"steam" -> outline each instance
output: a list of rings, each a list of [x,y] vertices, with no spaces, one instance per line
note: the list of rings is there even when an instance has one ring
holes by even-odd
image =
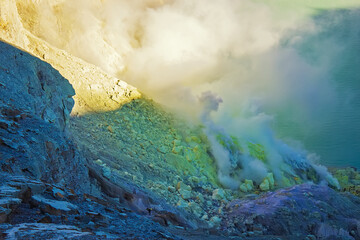
[[[216,138],[216,135],[220,133],[226,134],[222,128],[218,126],[212,121],[211,116],[211,112],[218,110],[219,105],[223,100],[212,93],[208,91],[209,92],[203,92],[199,99],[200,102],[203,106],[203,111],[201,119],[205,127],[204,131],[207,136],[212,148],[212,153],[216,161],[217,165],[218,173],[218,177],[221,184],[226,187],[234,189],[238,188],[240,184],[240,180],[234,178],[230,176],[232,168],[233,168],[230,159],[230,155],[229,151],[220,144]]]
[[[203,92],[199,98],[203,111],[201,115],[201,120],[204,126],[204,132],[207,136],[210,143],[212,152],[217,164],[219,182],[225,187],[233,189],[237,189],[243,180],[250,179],[259,183],[266,177],[269,172],[272,172],[280,185],[284,179],[284,172],[294,176],[299,172],[303,172],[312,168],[316,171],[322,180],[339,189],[339,184],[336,179],[332,177],[325,167],[317,164],[318,158],[315,154],[310,154],[302,148],[297,149],[292,147],[280,140],[276,139],[270,127],[272,118],[261,111],[258,106],[250,105],[246,108],[243,108],[247,115],[240,118],[230,117],[225,117],[227,120],[227,127],[223,127],[213,122],[211,113],[216,113],[223,100],[211,92]],[[241,152],[237,152],[231,151],[229,147],[220,144],[218,137],[232,141],[227,132],[231,132],[241,139],[239,143],[246,148]],[[266,163],[250,155],[247,142],[257,142],[263,146],[266,153]],[[237,171],[240,164],[241,172]]]
[[[222,127],[214,123],[212,119],[211,113],[218,111],[219,107],[223,100],[211,92],[207,92],[203,92],[199,98],[203,111],[201,115],[201,120],[204,126],[204,132],[207,136],[210,143],[212,152],[217,164],[219,182],[226,188],[237,189],[243,180],[250,179],[259,183],[266,177],[269,172],[273,173],[280,186],[284,178],[283,172],[295,177],[299,173],[303,174],[306,171],[312,168],[316,171],[321,181],[339,189],[340,186],[336,178],[332,177],[325,167],[318,164],[319,158],[316,154],[310,153],[299,147],[297,149],[292,147],[280,140],[275,138],[269,124],[273,119],[262,112],[259,108],[254,106],[248,106],[250,113],[248,118],[244,117],[240,118],[225,118],[230,119],[228,127]],[[220,143],[218,136],[228,140],[232,138],[228,134],[229,130],[241,139],[241,143],[245,148],[243,152],[235,152]],[[247,143],[253,141],[262,145],[266,153],[266,162],[261,161],[254,156],[250,155]],[[241,172],[237,171],[240,164]],[[232,128],[231,124],[235,124],[235,128]],[[302,176],[306,180],[306,176]],[[236,131],[240,132],[237,135]]]
[[[305,32],[317,32],[318,28],[309,17],[305,8],[296,3],[288,8],[258,1],[244,0],[240,1],[228,0],[136,0],[132,1],[122,0],[80,0],[76,1],[64,0],[55,1],[45,0],[32,5],[30,1],[21,4],[31,10],[36,9],[40,20],[30,22],[28,27],[32,32],[50,43],[102,68],[109,73],[134,85],[154,99],[180,111],[192,114],[201,110],[195,96],[209,90],[217,93],[223,98],[226,105],[233,112],[239,111],[237,102],[243,103],[255,97],[266,102],[268,110],[273,111],[287,107],[296,107],[299,116],[312,116],[317,109],[333,103],[335,97],[334,88],[324,74],[330,68],[326,62],[316,65],[309,63],[298,54],[294,47],[302,38],[301,34]],[[282,46],[284,41],[289,42],[287,47]],[[336,47],[327,48],[336,51]],[[289,103],[284,105],[284,99]]]
[[[300,1],[294,1],[288,7],[266,1],[234,0],[84,0],[73,1],[69,0],[45,1],[35,3],[29,0],[22,11],[26,13],[26,6],[37,11],[40,20],[25,24],[32,32],[50,43],[100,67],[107,72],[132,84],[156,100],[204,124],[206,133],[212,146],[212,151],[217,163],[220,182],[226,187],[236,188],[242,179],[250,178],[260,182],[270,170],[279,180],[283,171],[293,175],[295,170],[315,166],[308,157],[309,153],[278,138],[273,130],[274,123],[285,115],[291,120],[305,123],[304,131],[314,131],[320,128],[324,117],[324,110],[339,103],[337,88],[330,79],[329,73],[332,66],[330,59],[343,50],[330,42],[321,46],[319,55],[326,56],[315,61],[311,61],[303,56],[298,49],[304,40],[303,33],[316,34],[323,27],[316,24],[310,16],[315,13],[311,8],[327,8],[323,3],[316,3],[312,6],[303,6]],[[263,145],[268,159],[267,164],[251,157],[246,147],[241,155],[234,155],[218,142],[216,134],[231,138],[228,133],[238,137],[245,147],[248,141]],[[321,167],[315,167],[324,179],[329,179],[329,174]],[[240,173],[233,173],[239,163],[244,170]],[[332,6],[341,6],[343,1],[332,1]],[[348,1],[348,5],[355,6],[357,1]]]
[[[63,0],[54,5],[53,1],[42,1],[36,6],[41,17],[39,24],[31,27],[32,31],[52,44],[101,67],[111,74],[120,77],[136,86],[152,97],[161,102],[167,102],[171,101],[169,105],[174,105],[179,94],[173,94],[191,89],[192,95],[196,95],[207,89],[206,83],[218,81],[225,76],[232,74],[239,76],[236,70],[254,56],[263,54],[278,44],[285,31],[296,27],[296,19],[288,17],[285,21],[277,20],[276,13],[264,4],[251,1],[216,0],[208,1],[203,0],[165,1],[147,0],[143,1],[109,0],[104,1],[96,0],[81,0],[77,1]]]

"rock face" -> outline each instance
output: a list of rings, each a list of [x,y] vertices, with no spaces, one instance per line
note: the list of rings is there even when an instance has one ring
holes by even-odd
[[[290,239],[305,239],[306,236],[313,235],[320,239],[360,239],[360,199],[350,194],[340,194],[326,186],[322,186],[311,184],[302,184],[286,189],[279,190],[275,192],[266,194],[260,198],[253,200],[236,200],[231,202],[227,207],[227,212],[222,222],[223,228],[243,234],[250,232],[260,235],[295,236]]]
[[[67,128],[67,124],[73,103],[72,98],[74,91],[69,82],[48,64],[7,44],[0,42],[0,196],[0,238],[17,239],[50,239],[55,238],[102,239],[109,237],[120,239],[157,239],[161,238],[176,239],[161,226],[170,224],[188,226],[186,222],[180,215],[165,203],[160,203],[123,179],[118,179],[115,184],[103,177],[92,164],[88,163],[72,141]]]
[[[13,109],[13,113],[3,111],[4,114],[11,114],[15,117],[19,111],[25,114],[39,117],[46,122],[50,123],[54,126],[64,130],[69,114],[74,104],[72,97],[76,94],[74,90],[67,80],[62,77],[59,73],[48,64],[37,59],[32,56],[2,42],[0,44],[0,56],[1,70],[0,74],[1,80],[1,86],[0,90],[1,96],[1,103],[2,107],[11,106]]]
[[[109,238],[116,239],[181,239],[168,232],[165,228],[155,221],[155,218],[163,219],[157,216],[146,217],[136,214],[127,208],[121,207],[119,203],[108,197],[100,198],[87,194],[78,194],[71,189],[67,188],[62,188],[55,185],[46,183],[23,176],[0,173],[1,182],[0,183],[0,239],[32,239],[105,239]]]
[[[48,64],[7,44],[0,42],[0,127],[0,166],[2,171],[14,174],[24,174],[48,182],[57,183],[85,191],[89,188],[89,180],[84,160],[64,132],[74,102],[71,98],[75,93],[69,82]]]

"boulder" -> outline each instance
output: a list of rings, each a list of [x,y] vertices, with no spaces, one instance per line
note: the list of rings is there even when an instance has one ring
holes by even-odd
[[[40,206],[40,207],[43,211],[52,215],[53,215],[73,214],[78,212],[78,208],[77,206],[66,201],[61,201],[49,199],[47,199],[40,195],[34,195],[31,200],[33,205]]]
[[[217,216],[212,216],[214,217],[211,217],[209,222],[209,226],[213,228],[213,227],[215,228],[219,227],[220,223],[221,223],[221,219]]]
[[[247,193],[245,192],[249,192],[253,190],[254,186],[253,181],[251,180],[246,179],[245,178],[244,183],[240,184],[240,189],[241,191]]]
[[[217,200],[223,200],[227,199],[225,197],[225,191],[222,189],[215,189],[212,194],[212,199]]]
[[[263,191],[268,191],[270,188],[270,184],[268,178],[265,178],[261,184],[260,183],[259,188]]]
[[[181,197],[185,200],[190,199],[191,197],[191,191],[184,189],[179,189],[178,191]]]
[[[247,187],[245,183],[244,183],[240,184],[240,185],[239,189],[243,192],[246,193],[248,191]]]

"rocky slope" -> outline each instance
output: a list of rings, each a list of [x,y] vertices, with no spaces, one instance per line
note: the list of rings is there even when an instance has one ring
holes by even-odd
[[[282,181],[275,180],[272,173],[260,181],[245,180],[237,190],[223,189],[217,178],[217,169],[209,141],[201,125],[195,126],[189,124],[152,101],[141,97],[137,89],[116,78],[111,77],[98,68],[48,44],[33,33],[29,19],[23,19],[33,2],[4,0],[0,2],[0,38],[32,54],[37,58],[4,43],[0,43],[0,102],[1,106],[0,127],[0,162],[1,166],[0,209],[0,237],[15,239],[33,238],[38,239],[65,238],[102,239],[106,238],[133,239],[247,239],[334,239],[334,235],[341,235],[342,239],[360,239],[359,224],[359,199],[352,195],[339,193],[327,187],[307,184],[281,190],[280,186],[290,186],[311,180],[318,183],[321,178],[311,166],[304,168],[294,168],[293,174],[284,175]],[[356,170],[334,170],[334,175],[339,179],[342,189],[357,194],[360,176]],[[242,155],[242,148],[236,139],[229,136],[217,135],[217,141],[236,155]],[[260,144],[248,143],[251,156],[266,163],[266,154]],[[345,204],[343,210],[337,211],[337,205]],[[347,212],[346,208],[351,208],[353,213]],[[294,225],[301,226],[298,230]]]
[[[74,91],[69,82],[48,64],[7,44],[0,42],[0,113],[0,164],[1,168],[0,175],[1,182],[0,191],[0,208],[1,236],[10,239],[45,239],[63,237],[84,237],[84,239],[101,239],[110,233],[117,238],[127,237],[132,238],[136,237],[146,239],[151,238],[156,239],[164,233],[165,238],[168,234],[158,222],[165,225],[171,223],[181,226],[189,226],[189,222],[182,218],[182,214],[168,206],[165,202],[151,198],[145,192],[123,179],[115,184],[108,181],[86,159],[73,142],[68,132],[68,124],[69,114],[74,104],[72,98]],[[127,225],[135,227],[128,232],[123,230]],[[47,226],[43,223],[53,223]]]
[[[342,195],[327,187],[311,184],[303,184],[289,188],[266,194],[260,198],[254,200],[250,199],[236,200],[232,201],[227,207],[225,217],[221,223],[221,228],[225,229],[232,232],[238,232],[247,235],[281,235],[292,236],[292,239],[324,239],[359,239],[360,223],[358,218],[360,209],[360,199],[350,194],[346,194]],[[305,231],[309,233],[309,236],[304,236]]]
[[[206,153],[206,139],[196,138],[201,135],[196,128],[190,128],[164,112],[159,115],[153,114],[161,111],[147,100],[136,100],[118,111],[70,118],[69,113],[73,104],[71,97],[74,93],[70,84],[48,64],[5,43],[0,43],[1,58],[0,85],[1,97],[0,160],[1,167],[0,206],[0,236],[7,239],[56,239],[61,238],[88,239],[205,239],[316,239],[360,239],[359,198],[349,194],[341,194],[327,187],[307,184],[263,194],[237,195],[219,187],[215,180],[211,180],[211,168],[198,178],[193,176],[205,169],[209,166],[200,166],[195,159],[210,158]],[[126,144],[126,140],[136,135],[119,129],[127,128],[130,132],[140,128],[148,138],[148,147],[141,157],[141,144],[146,144],[142,138],[138,138],[139,146],[124,146],[123,158],[113,159],[114,155],[105,148],[114,144]],[[148,110],[155,133],[154,137],[139,126],[129,126],[135,123],[125,119],[131,113],[141,118],[144,111],[138,112],[137,108]],[[342,186],[356,185],[360,174],[352,169],[350,174],[337,170]],[[84,124],[104,122],[105,118],[110,123],[90,129],[90,136],[75,133],[82,129],[79,120]],[[192,148],[196,149],[193,163],[181,154]],[[177,156],[176,161],[169,165],[165,164],[170,153]],[[165,172],[160,168],[164,163],[166,167],[179,166]],[[132,173],[124,170],[141,167]],[[97,143],[103,147],[90,148]],[[171,207],[171,203],[178,205],[178,209]],[[154,157],[154,161],[149,161],[148,156]],[[79,147],[72,140],[73,135]],[[176,148],[187,143],[185,147]]]

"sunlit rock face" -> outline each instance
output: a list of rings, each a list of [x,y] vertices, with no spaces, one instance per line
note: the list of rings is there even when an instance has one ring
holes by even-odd
[[[42,15],[36,12],[34,7],[38,2],[28,1],[15,1],[7,0],[0,3],[1,10],[0,15],[0,38],[44,60],[49,63],[63,75],[73,86],[76,92],[76,97],[74,95],[75,105],[71,114],[83,114],[87,112],[113,110],[118,108],[123,104],[133,99],[139,98],[141,95],[137,89],[120,80],[105,73],[97,67],[54,47],[38,37],[31,32],[41,18]],[[49,3],[50,4],[60,3],[57,0]]]

